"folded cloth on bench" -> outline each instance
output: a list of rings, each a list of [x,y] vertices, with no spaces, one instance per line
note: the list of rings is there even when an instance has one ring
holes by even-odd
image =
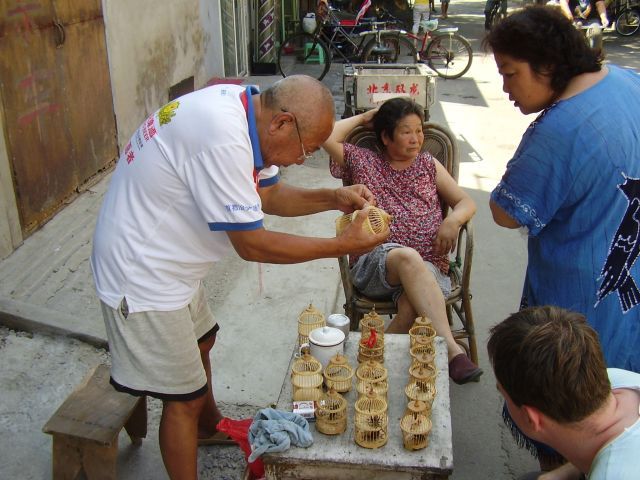
[[[252,452],[247,461],[252,462],[266,452],[279,452],[286,451],[292,445],[306,448],[313,444],[313,438],[306,419],[297,414],[269,408],[258,411],[249,429],[248,437],[252,448]]]

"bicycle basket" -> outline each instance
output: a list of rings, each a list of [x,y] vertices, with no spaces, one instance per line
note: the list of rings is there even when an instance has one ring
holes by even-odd
[[[420,24],[425,30],[429,32],[434,31],[438,28],[438,19],[433,19],[431,20],[425,20],[420,22]]]

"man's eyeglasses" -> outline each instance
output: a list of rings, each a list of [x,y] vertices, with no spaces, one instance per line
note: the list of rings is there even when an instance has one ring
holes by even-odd
[[[291,114],[294,120],[294,123],[302,150],[302,156],[306,162],[307,161],[313,159],[313,155],[308,153],[307,152],[304,146],[301,136],[297,119],[294,113],[287,110],[283,108],[280,108],[282,112]]]

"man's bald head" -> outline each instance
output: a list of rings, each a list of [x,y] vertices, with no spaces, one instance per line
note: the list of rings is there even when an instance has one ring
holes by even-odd
[[[332,131],[335,115],[335,110],[333,97],[329,89],[321,82],[309,76],[303,75],[293,75],[280,80],[264,91],[261,95],[263,106],[272,111],[278,111],[285,110],[294,114],[297,118],[302,135],[318,146],[326,140]]]

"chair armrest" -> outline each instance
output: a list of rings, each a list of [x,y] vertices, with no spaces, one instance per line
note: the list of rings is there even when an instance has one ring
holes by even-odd
[[[462,225],[459,231],[456,249],[456,265],[453,273],[460,278],[459,284],[465,292],[469,290],[471,268],[473,259],[474,239],[474,231],[472,223],[470,219],[468,222]]]

